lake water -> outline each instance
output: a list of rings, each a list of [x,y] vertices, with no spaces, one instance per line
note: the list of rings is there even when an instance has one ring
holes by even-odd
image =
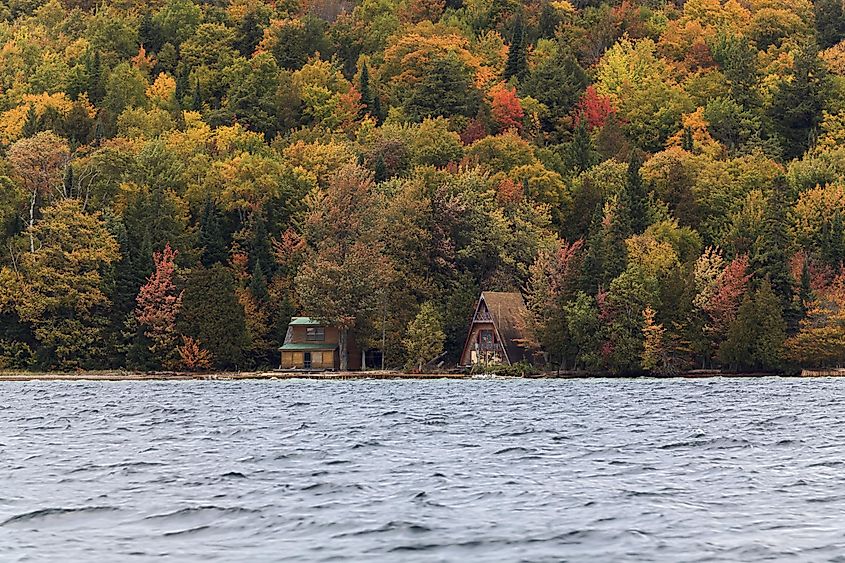
[[[143,560],[166,555],[180,560],[405,561],[761,560],[765,559],[828,560],[845,555],[845,379],[765,379],[656,380],[308,381],[0,383],[0,560]]]

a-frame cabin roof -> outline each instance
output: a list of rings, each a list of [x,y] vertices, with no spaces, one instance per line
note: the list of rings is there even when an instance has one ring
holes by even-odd
[[[524,328],[525,318],[527,311],[524,301],[520,293],[516,292],[499,292],[483,291],[477,303],[473,318],[477,315],[483,304],[486,306],[505,352],[508,363],[515,363],[524,358],[524,351],[518,342],[525,340]],[[464,348],[464,354],[469,344],[468,340]]]
[[[518,343],[525,339],[524,329],[525,317],[527,310],[521,294],[517,292],[494,292],[486,291],[481,293],[481,298],[484,302],[493,319],[494,324],[502,340],[509,362],[514,363],[520,361],[524,354],[524,350]]]

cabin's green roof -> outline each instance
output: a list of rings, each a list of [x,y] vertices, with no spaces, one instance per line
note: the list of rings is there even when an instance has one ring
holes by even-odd
[[[282,351],[310,351],[317,350],[330,351],[336,349],[337,345],[336,343],[314,342],[308,342],[306,343],[286,343],[278,349]]]
[[[294,325],[321,326],[323,324],[313,318],[309,317],[293,317],[289,324]]]

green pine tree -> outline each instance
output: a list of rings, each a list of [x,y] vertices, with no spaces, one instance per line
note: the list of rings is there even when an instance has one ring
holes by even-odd
[[[776,370],[782,368],[783,347],[786,336],[786,324],[783,317],[783,308],[769,281],[764,279],[757,290],[746,295],[728,332],[726,340],[719,349],[719,358],[723,364],[734,370]]]
[[[815,14],[815,21],[818,38],[822,48],[828,48],[838,43],[845,38],[845,7],[840,0],[817,0],[813,2]]]
[[[783,316],[783,310],[780,300],[768,280],[764,280],[755,293],[756,319],[756,325],[758,332],[754,348],[754,354],[760,367],[764,369],[780,369],[784,355],[784,342],[786,338],[786,326]]]
[[[364,62],[362,66],[359,81],[359,92],[361,97],[362,109],[362,115],[372,114],[374,100],[373,99],[373,93],[370,84],[370,78],[367,64]]]
[[[789,231],[788,208],[783,195],[786,189],[786,182],[785,178],[779,178],[768,199],[761,235],[753,244],[751,255],[751,266],[757,279],[768,279],[772,289],[780,297],[783,308],[788,308],[792,303],[792,277],[789,268],[789,262],[791,242]]]
[[[54,107],[47,107],[39,117],[37,127],[37,131],[45,131],[50,130],[56,133],[56,134],[64,136],[62,115]]]
[[[65,167],[65,171],[63,179],[63,190],[66,197],[73,197],[75,190],[75,181],[73,167],[72,165],[68,165]]]
[[[214,364],[217,368],[230,369],[240,365],[249,344],[244,311],[235,294],[235,277],[228,268],[220,264],[216,264],[210,268],[199,267],[193,270],[187,280],[183,296],[182,309],[177,325],[181,334],[195,338],[201,343],[202,347],[212,354]]]
[[[630,220],[630,225],[632,234],[639,234],[645,231],[649,224],[649,219],[648,215],[649,207],[648,195],[641,177],[640,170],[642,163],[642,158],[637,151],[632,150],[629,158],[625,190],[625,199],[624,204],[627,209]]]
[[[250,58],[263,37],[263,30],[265,26],[256,10],[250,10],[245,14],[241,23],[238,27],[237,39],[235,45],[243,57]]]
[[[598,156],[593,145],[592,139],[586,125],[585,120],[581,120],[575,128],[573,138],[566,151],[566,157],[570,170],[575,174],[588,170],[598,162]]]
[[[388,179],[388,173],[386,164],[382,154],[379,154],[377,159],[374,165],[374,180],[377,182],[382,182]]]
[[[252,224],[250,246],[250,267],[255,268],[256,264],[260,263],[267,273],[272,275],[274,260],[267,226],[267,222],[263,212],[257,212],[252,214]]]
[[[432,61],[423,78],[415,84],[403,85],[402,102],[405,115],[413,121],[421,121],[427,117],[463,115],[469,117],[476,115],[482,98],[475,85],[471,71],[465,62],[454,53],[447,54]]]
[[[614,273],[619,274],[625,270],[627,259],[627,249],[625,242],[632,234],[632,224],[629,207],[619,198],[611,211],[612,215],[609,228],[610,251],[609,257],[612,262],[610,273]]]
[[[27,138],[34,136],[35,134],[39,132],[39,122],[36,110],[33,104],[30,104],[26,114],[26,116],[22,131],[22,137]]]
[[[201,261],[204,266],[208,268],[217,263],[225,263],[228,259],[228,251],[220,221],[219,215],[215,205],[211,198],[207,198],[202,211],[199,228],[199,245],[202,250]]]
[[[77,146],[89,143],[91,139],[95,123],[93,119],[88,115],[88,111],[82,103],[78,101],[74,102],[69,112],[64,116],[62,128],[64,133],[73,146]]]
[[[377,94],[373,94],[373,100],[372,109],[370,113],[376,120],[377,124],[381,125],[383,121],[384,116],[380,98]]]
[[[627,253],[625,241],[631,234],[631,223],[627,208],[618,200],[609,204],[606,209],[601,206],[597,207],[586,246],[586,251],[580,284],[583,290],[589,294],[594,295],[600,287],[607,289],[612,281],[626,269]]]
[[[139,339],[143,337],[144,330],[134,322],[131,314],[136,304],[135,300],[137,289],[143,281],[132,266],[128,246],[128,239],[125,226],[122,220],[111,211],[107,211],[104,215],[108,229],[119,245],[120,257],[106,273],[106,290],[111,303],[108,314],[107,338],[108,342],[109,365],[116,368],[125,367],[132,369],[153,369],[148,342],[139,343]]]
[[[546,39],[553,39],[555,35],[557,27],[560,22],[560,18],[550,1],[544,1],[539,18],[539,27],[540,37]]]
[[[784,140],[784,157],[788,160],[802,155],[811,145],[813,131],[818,127],[822,119],[822,112],[826,106],[831,89],[826,67],[818,55],[818,46],[811,42],[806,42],[797,50],[789,75],[782,80],[775,92],[769,113],[777,131]]]
[[[682,149],[688,152],[692,152],[694,148],[694,141],[692,129],[689,125],[684,128],[684,133],[682,141]]]
[[[162,39],[160,26],[155,21],[152,12],[148,10],[144,12],[139,24],[138,33],[138,38],[141,44],[149,51],[156,52],[162,47]]]
[[[838,210],[834,212],[829,224],[825,223],[823,226],[823,231],[824,243],[822,247],[822,257],[824,261],[835,269],[839,268],[845,260],[845,221],[843,221],[842,213]]]
[[[99,51],[94,51],[93,56],[89,56],[90,64],[88,67],[88,86],[87,90],[89,99],[93,104],[99,104],[105,96],[105,83],[100,55]]]
[[[557,127],[560,119],[570,115],[584,90],[590,83],[590,78],[571,49],[564,45],[559,45],[556,56],[546,57],[539,62],[524,79],[520,80],[520,95],[534,98],[548,108],[548,116],[544,118],[543,123],[544,129],[551,130]]]
[[[269,300],[269,295],[266,276],[265,275],[259,259],[255,264],[250,278],[249,289],[253,297],[260,303],[267,303]]]
[[[199,79],[195,81],[194,87],[192,91],[191,110],[198,111],[202,110],[202,97]]]
[[[527,60],[527,49],[524,25],[521,17],[517,16],[514,23],[514,27],[511,42],[509,46],[508,55],[504,72],[504,77],[506,80],[512,77],[522,79],[526,74],[528,69]]]
[[[801,321],[805,318],[810,306],[813,296],[811,285],[811,277],[808,257],[805,255],[802,266],[799,282],[799,288],[797,293],[794,298],[795,302],[791,308],[791,315],[788,316],[787,330],[789,334],[795,334],[799,329]]]
[[[757,108],[760,104],[759,90],[756,85],[760,74],[757,65],[758,50],[745,36],[720,34],[713,42],[711,47],[714,58],[727,79],[730,88],[731,98],[747,109]]]

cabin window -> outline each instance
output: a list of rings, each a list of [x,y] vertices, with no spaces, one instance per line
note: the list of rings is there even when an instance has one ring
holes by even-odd
[[[479,334],[479,342],[482,344],[494,344],[494,334],[492,330],[481,330]]]
[[[306,341],[313,342],[323,342],[325,339],[325,331],[324,327],[306,327]]]

